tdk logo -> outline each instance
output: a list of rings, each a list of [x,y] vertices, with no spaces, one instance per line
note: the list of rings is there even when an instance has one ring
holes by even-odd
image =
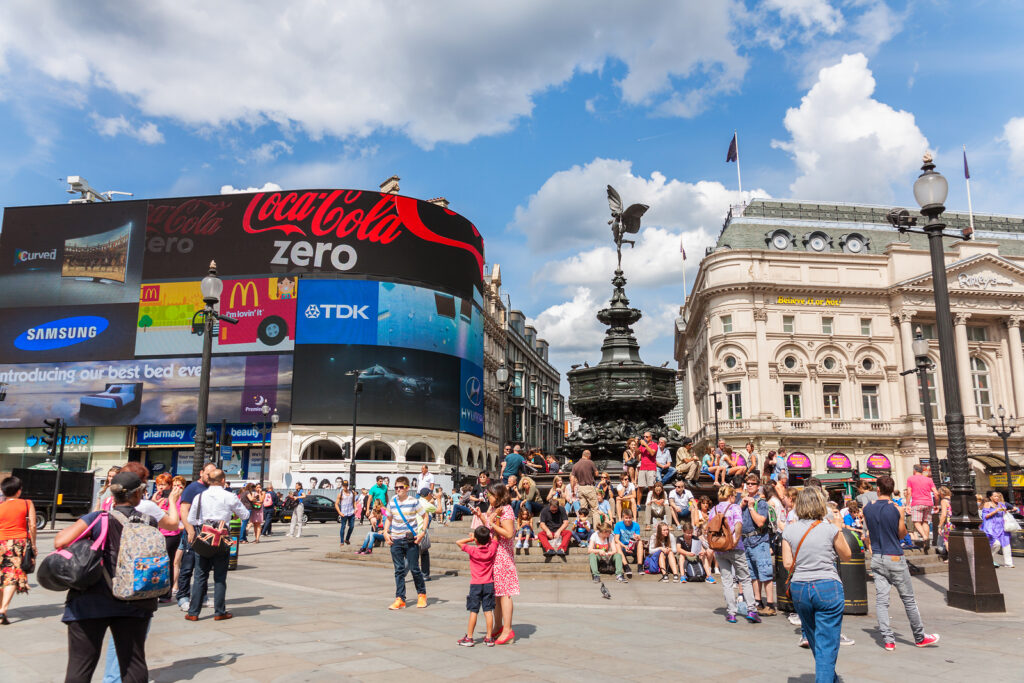
[[[55,261],[57,257],[57,250],[55,249],[49,251],[35,252],[31,252],[21,249],[16,249],[14,255],[14,265],[20,265],[42,260],[46,260]]]
[[[310,304],[305,311],[306,318],[311,319],[319,319],[322,314],[325,319],[358,319],[369,320],[369,316],[365,313],[369,307],[368,305],[328,304]]]
[[[14,341],[14,346],[19,349],[29,351],[37,351],[50,350],[69,346],[84,342],[96,337],[108,328],[109,322],[104,318],[96,316],[78,316],[48,322],[28,329],[18,336]]]

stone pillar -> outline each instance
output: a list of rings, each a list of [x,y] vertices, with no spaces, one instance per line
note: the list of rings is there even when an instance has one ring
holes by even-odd
[[[755,332],[755,348],[753,356],[758,359],[758,370],[756,382],[756,386],[752,386],[752,393],[756,390],[758,409],[763,412],[756,413],[752,411],[750,417],[758,417],[769,412],[766,407],[773,405],[770,393],[773,382],[771,382],[768,372],[768,363],[772,357],[769,350],[766,331],[767,311],[764,307],[754,308]]]
[[[1011,369],[1011,384],[1016,406],[1015,416],[1024,416],[1024,348],[1022,348],[1022,341],[1020,329],[1024,320],[1024,316],[1015,315],[1008,318],[1007,323],[1009,342],[1009,354]]]
[[[966,421],[977,415],[974,397],[971,375],[970,358],[966,328],[967,321],[971,317],[971,313],[955,313],[954,317],[955,333],[955,350],[962,409]]]
[[[900,338],[902,365],[901,371],[905,371],[916,367],[916,361],[913,351],[912,343],[914,338],[912,327],[912,318],[917,312],[913,310],[903,309],[893,318],[899,321],[900,329]],[[921,416],[922,412],[917,374],[908,374],[903,377],[906,407],[908,416]]]

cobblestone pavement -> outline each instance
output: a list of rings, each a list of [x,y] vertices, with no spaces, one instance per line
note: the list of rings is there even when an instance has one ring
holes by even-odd
[[[461,680],[651,680],[652,676],[696,676],[749,681],[813,681],[812,654],[797,647],[799,632],[782,617],[765,618],[765,624],[726,624],[720,585],[661,584],[648,577],[623,585],[607,582],[613,599],[604,601],[590,579],[524,580],[515,608],[516,643],[510,646],[463,648],[454,643],[465,630],[468,571],[428,582],[429,608],[389,612],[386,608],[393,596],[393,576],[388,570],[320,561],[326,551],[337,548],[337,525],[312,524],[301,539],[283,537],[284,530],[260,544],[243,545],[239,571],[228,574],[228,606],[236,618],[214,623],[211,610],[204,610],[198,623],[187,622],[176,606],[162,606],[153,621],[147,647],[151,678],[156,681],[214,681]],[[884,653],[875,630],[873,595],[869,584],[870,616],[845,618],[843,632],[857,643],[841,649],[838,670],[844,681],[928,682],[974,678],[984,672],[987,679],[1024,680],[1024,567],[997,571],[1009,607],[1006,614],[983,616],[950,609],[943,604],[945,573],[915,578],[914,583],[927,631],[942,634],[939,648],[914,649],[901,604],[891,611],[899,643],[895,653]],[[29,596],[17,596],[9,613],[12,625],[0,628],[0,678],[7,683],[62,680],[66,659],[66,632],[61,620],[63,596],[34,586]],[[41,553],[52,548],[52,533],[40,534]],[[361,540],[365,526],[353,536]]]

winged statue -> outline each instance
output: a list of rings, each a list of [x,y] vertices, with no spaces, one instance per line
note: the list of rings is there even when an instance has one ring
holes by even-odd
[[[623,203],[619,194],[612,186],[608,185],[607,190],[608,200],[612,218],[609,222],[612,228],[613,239],[617,248],[618,264],[621,269],[621,249],[623,242],[635,247],[635,240],[623,239],[626,233],[635,234],[639,232],[642,217],[648,209],[648,205],[636,203],[631,205],[623,211]]]

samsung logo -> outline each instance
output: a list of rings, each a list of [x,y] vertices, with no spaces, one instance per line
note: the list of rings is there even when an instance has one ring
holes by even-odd
[[[55,349],[69,346],[84,342],[96,337],[108,328],[109,322],[104,318],[96,316],[79,316],[52,321],[30,328],[17,337],[14,341],[14,346],[19,349],[29,351],[39,351]]]

